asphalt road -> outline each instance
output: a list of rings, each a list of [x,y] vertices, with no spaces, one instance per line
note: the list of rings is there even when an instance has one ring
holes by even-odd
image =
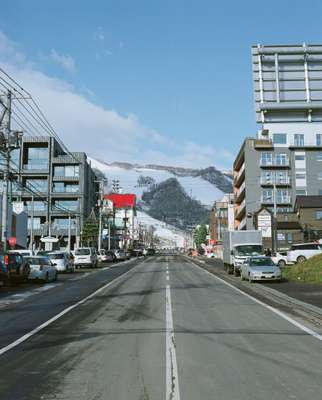
[[[0,356],[0,400],[43,399],[76,400],[143,400],[162,399],[185,400],[210,399],[241,400],[322,399],[322,337],[313,337],[311,332],[280,315],[180,257],[157,256],[132,267],[127,265],[100,272],[30,297],[24,301],[4,308],[0,313],[0,350],[29,331],[68,307],[73,307],[70,311],[24,341]],[[75,303],[101,287],[96,294],[74,307]]]

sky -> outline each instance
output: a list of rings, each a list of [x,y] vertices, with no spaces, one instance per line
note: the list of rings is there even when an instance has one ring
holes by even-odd
[[[255,135],[257,130],[253,102],[250,48],[254,44],[322,43],[322,1],[304,0],[258,2],[253,0],[235,1],[199,0],[190,1],[174,0],[94,0],[90,1],[68,0],[45,1],[41,0],[2,0],[0,18],[0,66],[32,93],[59,135],[71,151],[84,151],[94,158],[108,162],[117,161],[198,167],[214,166],[230,170],[235,155],[245,137]]]

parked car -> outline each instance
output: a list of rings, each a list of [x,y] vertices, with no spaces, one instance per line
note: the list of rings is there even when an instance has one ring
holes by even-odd
[[[6,254],[0,254],[0,280],[6,284],[10,284],[13,282],[22,282],[27,280],[29,275],[30,269],[28,262],[24,259],[22,255],[17,253],[10,253]]]
[[[74,262],[75,266],[78,267],[89,266],[93,268],[97,267],[98,265],[98,259],[96,249],[91,247],[83,247],[75,250],[74,257],[75,255]]]
[[[104,262],[108,261],[106,253],[107,252],[103,249],[102,249],[97,252],[98,262]]]
[[[114,249],[114,253],[117,261],[125,261],[126,259],[126,254],[124,250],[120,249],[116,249],[115,251]]]
[[[136,257],[142,256],[143,254],[143,249],[141,248],[135,248],[137,249],[132,249],[131,252],[131,256]]]
[[[271,257],[256,256],[258,257],[250,257],[243,262],[240,269],[241,273],[240,274],[242,280],[248,279],[249,282],[265,280],[274,280],[281,281],[281,271],[279,267],[274,263]]]
[[[155,249],[151,248],[147,248],[149,249],[146,249],[146,254],[147,256],[151,256],[155,255]]]
[[[300,263],[311,257],[322,253],[322,245],[318,243],[310,243],[296,244],[292,245],[290,249],[287,253],[287,261],[290,263]]]
[[[74,272],[75,270],[74,259],[70,253],[62,251],[56,251],[52,252],[49,252],[48,255],[49,259],[51,260],[55,267],[58,272]]]
[[[39,280],[43,282],[56,281],[57,279],[57,270],[54,264],[48,257],[44,256],[27,256],[25,258],[28,263],[30,267],[30,272],[27,280]]]
[[[109,250],[107,250],[106,253],[106,257],[108,262],[112,262],[116,261],[116,257],[113,251]]]
[[[271,258],[272,258],[273,262],[281,268],[286,266],[288,263],[287,256],[287,252],[277,252],[273,254]]]

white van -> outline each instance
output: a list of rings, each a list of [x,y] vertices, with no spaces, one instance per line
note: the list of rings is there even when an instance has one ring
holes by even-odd
[[[296,244],[292,245],[290,249],[287,253],[287,259],[288,263],[298,263],[303,262],[307,259],[311,257],[322,253],[322,245],[318,243],[310,243]]]
[[[98,265],[98,258],[97,253],[95,248],[89,247],[83,247],[75,250],[74,255],[74,263],[75,267],[89,266],[93,268],[97,267]]]

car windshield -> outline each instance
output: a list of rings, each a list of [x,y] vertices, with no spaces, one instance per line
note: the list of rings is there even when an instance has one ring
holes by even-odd
[[[275,265],[271,258],[251,258],[249,262],[249,265],[252,266],[273,266]]]
[[[82,249],[78,249],[75,251],[75,255],[90,255],[90,249],[84,249],[80,248]]]
[[[48,256],[50,259],[55,260],[60,259],[64,259],[64,253],[54,253],[50,254],[49,252]]]
[[[26,257],[26,261],[31,265],[42,265],[41,260],[40,258],[32,257]]]
[[[240,256],[250,256],[259,255],[263,254],[263,249],[261,245],[241,245],[235,247],[237,255]]]

